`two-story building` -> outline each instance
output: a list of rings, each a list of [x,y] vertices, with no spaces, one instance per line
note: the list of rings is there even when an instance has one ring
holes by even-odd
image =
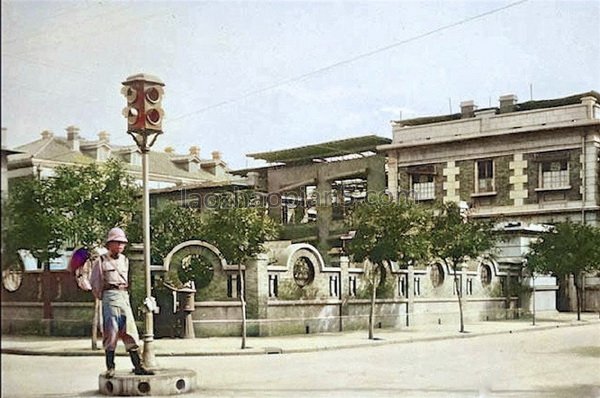
[[[593,91],[562,98],[518,103],[515,95],[500,96],[498,107],[480,109],[471,101],[461,102],[461,113],[397,121],[393,121],[393,143],[377,147],[388,157],[388,189],[395,198],[406,195],[420,202],[441,201],[467,202],[470,216],[506,222],[514,230],[516,225],[526,231],[528,225],[550,224],[567,220],[600,226],[600,94]],[[589,286],[586,302],[591,305],[597,305],[597,290]],[[512,257],[515,262],[528,248],[524,243]],[[564,301],[560,306],[564,309],[574,308]]]

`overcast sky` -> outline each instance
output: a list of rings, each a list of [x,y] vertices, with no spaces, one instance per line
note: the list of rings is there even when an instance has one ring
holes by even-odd
[[[516,94],[521,102],[532,99],[547,99],[600,89],[600,0],[572,1],[531,0],[527,1],[245,1],[120,2],[108,1],[2,1],[2,127],[8,128],[7,146],[12,147],[37,139],[44,129],[64,137],[67,125],[79,126],[83,138],[96,139],[99,131],[109,131],[112,142],[125,145],[134,143],[126,132],[126,121],[121,113],[126,101],[120,92],[121,84],[128,76],[141,72],[153,74],[165,81],[165,132],[152,149],[161,151],[168,145],[185,154],[191,145],[199,145],[204,159],[217,149],[233,169],[259,165],[244,155],[369,134],[391,137],[390,120],[458,112],[460,101],[473,100],[480,107],[495,106],[500,95]]]

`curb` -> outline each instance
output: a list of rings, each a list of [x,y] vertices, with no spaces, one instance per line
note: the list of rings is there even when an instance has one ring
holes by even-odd
[[[233,351],[216,351],[212,352],[206,351],[195,351],[177,353],[173,352],[159,352],[155,353],[155,357],[179,357],[202,356],[229,356],[252,355],[268,355],[301,353],[338,350],[401,344],[408,344],[417,342],[440,341],[456,339],[462,339],[486,336],[532,332],[569,327],[578,327],[594,325],[600,323],[600,321],[584,321],[579,323],[570,323],[539,326],[529,325],[529,328],[486,332],[476,332],[472,333],[468,332],[441,336],[436,336],[418,337],[406,339],[391,339],[389,340],[381,339],[350,344],[319,347],[295,348],[284,349],[279,347],[251,348],[245,350]],[[41,350],[14,348],[1,348],[0,353],[10,355],[64,357],[91,356],[104,357],[104,351],[100,349],[95,351],[83,350],[61,351]],[[117,352],[116,356],[127,356],[128,354],[124,352]]]

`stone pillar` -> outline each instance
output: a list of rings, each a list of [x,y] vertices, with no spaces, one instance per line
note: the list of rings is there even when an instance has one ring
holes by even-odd
[[[387,153],[388,159],[388,180],[387,184],[388,184],[387,188],[390,194],[393,201],[397,203],[398,197],[398,155],[396,151],[391,151]]]
[[[386,161],[385,157],[381,156],[373,156],[368,158],[367,181],[367,187],[368,193],[381,192],[386,189],[385,174],[385,165]],[[396,184],[397,182],[397,167],[396,169]]]
[[[340,297],[341,301],[339,313],[340,317],[339,322],[339,330],[340,332],[344,330],[344,317],[348,317],[349,313],[348,303],[349,299],[349,257],[345,256],[340,256]]]
[[[588,138],[585,143],[585,155],[582,154],[582,181],[585,185],[585,191],[582,186],[582,195],[584,194],[583,200],[585,206],[593,206],[598,204],[597,201],[600,183],[599,178],[600,176],[598,159],[600,155],[600,150],[594,141],[594,137],[588,134]]]
[[[414,287],[415,289],[414,282],[414,266],[408,266],[407,281],[407,298],[408,300],[406,312],[406,326],[408,327],[414,325],[414,302],[415,296]]]
[[[268,318],[268,301],[269,297],[268,284],[268,273],[267,268],[269,261],[268,255],[264,253],[260,253],[254,260],[250,262],[246,268],[245,275],[245,288],[247,307],[247,316],[249,321],[257,320],[257,328],[250,326],[250,330],[255,329],[255,334],[260,336],[264,335],[262,322],[260,321]]]
[[[329,227],[332,221],[332,203],[331,199],[332,185],[330,180],[329,182],[320,170],[319,170],[316,189],[317,197],[317,222],[319,249],[328,247],[327,240],[329,236]]]

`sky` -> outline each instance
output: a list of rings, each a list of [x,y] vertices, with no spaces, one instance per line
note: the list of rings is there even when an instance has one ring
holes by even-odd
[[[202,158],[210,158],[212,150],[219,150],[231,169],[260,166],[245,155],[371,134],[392,138],[391,120],[459,112],[461,101],[473,100],[480,108],[497,106],[500,95],[515,94],[520,101],[556,98],[600,89],[600,0],[553,1],[549,0],[325,1],[45,1],[2,1],[1,124],[7,131],[5,146],[11,148],[38,139],[43,129],[64,137],[70,124],[79,127],[82,138],[94,140],[100,131],[110,132],[110,141],[119,145],[134,144],[126,133],[127,123],[121,112],[127,103],[120,91],[126,77],[139,73],[154,74],[165,83],[163,134],[151,150],[173,146],[178,153],[188,153],[190,145],[200,146]]]

